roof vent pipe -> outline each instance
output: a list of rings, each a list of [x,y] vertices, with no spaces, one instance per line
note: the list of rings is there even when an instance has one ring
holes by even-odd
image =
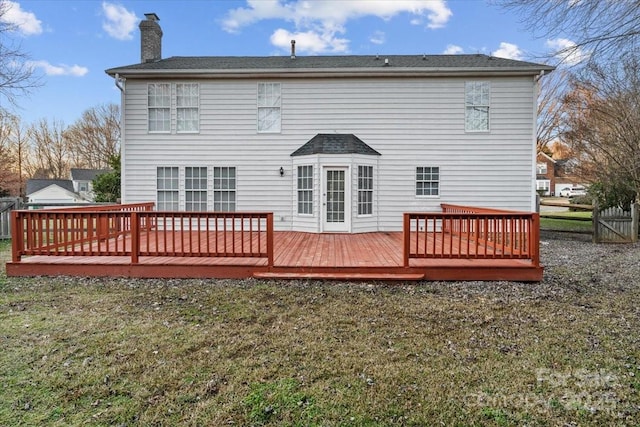
[[[295,59],[296,58],[295,49],[295,45],[296,41],[295,40],[291,40],[291,59]]]

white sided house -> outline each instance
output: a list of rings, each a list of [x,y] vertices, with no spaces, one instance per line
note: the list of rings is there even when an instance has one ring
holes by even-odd
[[[122,93],[122,202],[129,203],[155,201],[157,210],[216,211],[273,211],[275,230],[352,233],[402,230],[403,212],[439,212],[442,203],[525,211],[535,211],[536,165],[535,143],[538,79],[554,67],[481,55],[296,56],[293,41],[291,56],[251,57],[161,57],[161,31],[156,14],[147,14],[141,25],[142,63],[108,69]]]

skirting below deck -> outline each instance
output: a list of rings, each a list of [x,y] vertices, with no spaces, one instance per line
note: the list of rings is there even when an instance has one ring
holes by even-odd
[[[129,256],[39,256],[23,257],[21,261],[8,263],[6,269],[8,276],[53,276],[57,275],[156,278],[245,278],[256,277],[266,279],[301,279],[406,281],[429,280],[491,280],[542,281],[543,268],[526,260],[512,259],[425,258],[411,259],[408,267],[403,266],[403,241],[401,232],[364,233],[360,234],[318,234],[294,232],[274,232],[274,265],[270,267],[265,258],[160,257],[140,257],[138,264],[132,264]]]

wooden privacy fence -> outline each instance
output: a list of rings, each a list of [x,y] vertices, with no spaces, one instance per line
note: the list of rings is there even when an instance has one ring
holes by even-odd
[[[267,258],[269,265],[273,265],[273,213],[219,212],[152,212],[153,203],[134,204],[30,211],[13,211],[14,234],[13,247],[13,262],[19,262],[22,256],[37,255],[64,256],[130,256],[132,264],[138,264],[140,256],[203,257],[254,257]]]
[[[630,209],[626,210],[616,207],[612,207],[602,210],[595,206],[593,212],[593,241],[596,243],[628,243],[638,241],[639,212],[639,208],[638,204],[631,204]]]
[[[21,198],[0,198],[0,239],[11,239],[11,211],[16,210],[21,208]]]
[[[539,217],[538,213],[517,212],[442,204],[442,213],[405,213],[403,229],[404,249],[404,265],[408,267],[410,258],[454,258],[477,259],[519,259],[530,260],[534,266],[539,266]]]

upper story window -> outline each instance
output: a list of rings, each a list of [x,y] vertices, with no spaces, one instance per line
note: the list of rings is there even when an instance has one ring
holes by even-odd
[[[177,132],[199,132],[199,85],[196,83],[184,83],[182,84],[176,84],[176,108]]]
[[[537,174],[541,175],[545,175],[547,172],[547,164],[545,163],[538,163],[537,166]]]
[[[358,166],[358,215],[371,215],[373,212],[373,166]]]
[[[307,165],[305,166],[298,166],[297,171],[297,185],[298,205],[297,214],[313,214],[313,165]]]
[[[439,174],[439,167],[416,167],[416,196],[439,196],[439,183],[440,179]]]
[[[171,88],[169,83],[152,83],[148,85],[148,128],[149,132],[170,132],[171,126],[170,108],[171,94]]]
[[[266,133],[271,132],[277,133],[281,131],[281,83],[258,83],[257,116],[257,131]]]
[[[465,131],[489,131],[490,91],[490,83],[485,81],[468,81],[465,85]]]

